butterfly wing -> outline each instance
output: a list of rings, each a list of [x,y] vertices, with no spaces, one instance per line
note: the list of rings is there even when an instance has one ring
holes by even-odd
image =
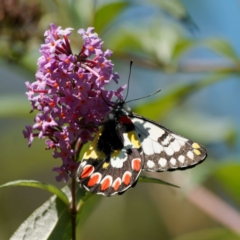
[[[117,122],[107,122],[101,126],[92,143],[88,151],[83,155],[83,160],[80,164],[77,174],[77,180],[82,187],[91,192],[108,196],[124,192],[136,182],[143,166],[143,153],[140,144],[140,142],[136,134],[132,129],[134,126],[130,119],[127,122],[128,126],[126,128],[126,124],[121,124]],[[130,124],[133,125],[129,127]]]
[[[131,118],[131,119],[135,126],[136,131],[140,140],[144,155],[144,162],[143,169],[147,171],[168,171],[180,169],[181,170],[193,167],[198,164],[202,162],[207,156],[207,152],[205,148],[199,144],[193,141],[180,136],[174,133],[166,128],[151,120],[147,119],[135,114]]]

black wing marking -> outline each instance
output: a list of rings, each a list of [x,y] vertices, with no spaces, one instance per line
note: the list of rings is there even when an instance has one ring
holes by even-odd
[[[136,131],[140,140],[141,144],[144,154],[144,164],[143,169],[147,171],[168,171],[180,169],[181,170],[193,167],[198,164],[202,162],[207,156],[207,152],[205,148],[199,144],[193,141],[180,136],[174,133],[170,130],[151,120],[142,117],[135,114],[133,114],[131,119],[135,126]]]

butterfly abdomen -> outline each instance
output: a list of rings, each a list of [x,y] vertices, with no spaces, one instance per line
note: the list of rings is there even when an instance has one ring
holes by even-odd
[[[112,153],[116,150],[121,150],[123,147],[123,141],[122,137],[116,130],[117,126],[115,121],[114,120],[110,120],[103,124],[103,131],[97,143],[97,148],[98,150],[103,152],[107,155],[111,154]]]

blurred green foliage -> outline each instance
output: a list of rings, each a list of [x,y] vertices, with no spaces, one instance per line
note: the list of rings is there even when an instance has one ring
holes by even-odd
[[[30,105],[24,97],[24,81],[21,82],[22,88],[16,88],[19,76],[33,82],[39,46],[43,41],[43,34],[51,22],[63,27],[84,28],[94,26],[97,32],[104,41],[104,47],[113,50],[113,61],[119,73],[128,72],[129,61],[134,60],[134,68],[153,72],[160,71],[171,75],[175,78],[174,87],[169,87],[161,93],[133,107],[136,112],[152,119],[168,123],[167,127],[171,128],[206,145],[210,156],[201,166],[185,172],[151,174],[183,188],[177,189],[166,186],[150,184],[140,184],[120,197],[104,198],[97,196],[91,199],[80,214],[78,232],[80,239],[172,239],[176,240],[193,239],[240,239],[232,229],[219,223],[219,219],[214,219],[203,209],[198,209],[188,198],[189,191],[199,184],[205,186],[227,205],[233,208],[239,215],[240,203],[239,159],[228,151],[221,160],[217,153],[234,146],[238,134],[229,120],[215,119],[204,111],[198,112],[188,99],[203,89],[226,79],[233,74],[239,73],[239,57],[229,43],[222,39],[212,38],[200,40],[189,37],[189,30],[198,31],[196,26],[183,5],[178,0],[166,1],[162,0],[140,1],[84,1],[42,0],[35,1],[35,8],[31,3],[15,0],[12,7],[5,11],[8,17],[15,16],[11,21],[5,17],[1,19],[0,53],[2,67],[13,74],[10,82],[5,81],[8,91],[1,90],[0,99],[0,134],[1,166],[2,171],[0,184],[21,178],[38,180],[60,186],[55,183],[51,168],[60,163],[51,157],[51,152],[44,152],[44,143],[35,141],[29,151],[21,133],[24,125],[32,124],[33,114],[29,115]],[[41,204],[48,199],[50,195],[42,191],[20,188],[0,189],[0,239],[8,239],[19,225]],[[232,64],[211,69],[211,66],[194,66],[195,76],[193,80],[188,82],[180,82],[177,73],[183,73],[189,67],[180,65],[181,60],[189,51],[202,46],[230,61]],[[81,38],[74,33],[71,37],[71,42],[77,53],[81,47]],[[147,79],[143,84],[154,85]],[[132,80],[131,85],[139,85],[137,81]],[[50,239],[61,239],[52,235]],[[19,67],[25,70],[19,73]],[[58,227],[65,223],[60,221]],[[199,76],[200,71],[206,74]],[[27,72],[31,73],[30,80]],[[206,202],[207,205],[215,202]],[[231,218],[231,214],[225,218]]]

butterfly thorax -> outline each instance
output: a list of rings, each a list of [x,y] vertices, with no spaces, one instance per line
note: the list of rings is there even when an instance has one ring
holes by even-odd
[[[114,105],[112,110],[109,114],[106,120],[106,121],[113,120],[117,122],[118,123],[120,118],[123,116],[127,116],[132,114],[131,109],[127,106],[123,100],[118,100]]]
[[[102,125],[103,129],[101,136],[98,141],[97,145],[97,149],[100,151],[104,152],[104,154],[109,155],[109,156],[116,151],[123,149],[124,144],[123,133],[129,132],[133,130],[134,130],[134,125],[131,120],[128,116],[131,115],[130,107],[129,109],[125,104],[123,100],[119,100],[114,105],[112,110],[109,114],[107,118],[103,123]]]

